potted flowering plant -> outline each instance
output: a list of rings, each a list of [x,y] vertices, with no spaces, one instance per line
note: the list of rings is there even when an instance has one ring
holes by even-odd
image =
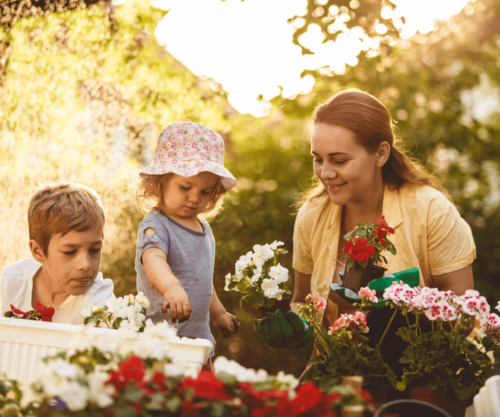
[[[378,221],[378,225],[366,223],[360,223],[350,232],[343,237],[348,241],[343,251],[348,255],[342,282],[342,286],[356,292],[362,287],[366,287],[372,280],[382,277],[386,269],[375,264],[383,262],[387,264],[387,258],[381,254],[384,251],[388,251],[395,255],[397,254],[396,248],[389,239],[390,234],[394,234],[394,229],[390,227],[383,216]]]
[[[259,245],[255,245],[251,251],[244,255],[235,263],[235,275],[227,274],[225,278],[226,280],[225,291],[237,291],[243,295],[240,301],[240,308],[244,301],[256,308],[267,308],[267,311],[274,311],[278,308],[283,312],[290,310],[289,297],[292,287],[292,281],[288,269],[283,267],[278,262],[279,255],[289,253],[284,249],[277,248],[284,243],[276,241],[271,244]],[[273,310],[269,309],[274,306]]]
[[[405,284],[395,282],[384,291],[384,300],[395,309],[394,316],[399,311],[406,316],[412,312],[415,316],[415,324],[400,328],[397,333],[408,345],[404,351],[400,362],[406,365],[401,381],[397,385],[400,390],[404,390],[409,386],[412,399],[417,399],[432,403],[444,409],[454,416],[465,416],[466,400],[473,396],[493,373],[493,366],[499,363],[500,319],[496,314],[490,314],[490,308],[485,298],[479,295],[478,291],[468,290],[464,296],[458,296],[451,291],[441,291],[429,288],[411,288]],[[471,320],[478,313],[481,317],[482,337],[468,338],[464,335],[471,325]],[[431,321],[431,332],[423,332],[421,326],[421,320]]]
[[[393,372],[382,359],[379,348],[383,338],[379,342],[375,349],[368,346],[368,339],[365,335],[369,330],[366,323],[366,316],[363,310],[371,307],[372,303],[377,303],[376,291],[368,288],[362,288],[359,292],[360,303],[356,304],[361,310],[353,314],[342,314],[328,330],[316,321],[318,307],[327,304],[317,293],[316,297],[308,296],[304,305],[299,308],[299,315],[313,327],[317,335],[316,350],[310,361],[310,365],[304,376],[305,381],[311,380],[318,384],[320,388],[327,390],[340,383],[345,376],[362,376],[365,386],[374,385],[386,385],[391,384],[395,387],[395,376]],[[383,398],[380,402],[384,402]]]

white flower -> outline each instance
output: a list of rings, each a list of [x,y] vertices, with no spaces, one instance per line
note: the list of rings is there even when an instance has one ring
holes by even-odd
[[[280,290],[278,285],[276,281],[273,279],[267,279],[267,278],[262,281],[261,287],[263,291],[265,296],[269,298],[275,298],[279,300],[281,300],[284,291]]]
[[[282,371],[279,371],[277,375],[276,376],[276,380],[281,384],[285,385],[289,389],[294,389],[298,384],[298,380],[294,375],[290,374],[286,374]]]
[[[83,375],[83,370],[79,367],[70,363],[59,357],[53,360],[49,361],[47,365],[48,369],[56,375],[68,379],[75,379]]]
[[[89,400],[97,405],[102,408],[110,406],[114,401],[112,396],[115,394],[115,389],[113,385],[105,385],[105,383],[109,378],[109,374],[99,371],[95,371],[87,375],[87,379],[89,388]]]
[[[261,266],[262,265],[268,260],[274,257],[275,256],[274,252],[270,246],[271,245],[267,244],[262,246],[260,245],[254,245],[253,250],[254,250],[254,254],[252,257],[252,259],[257,266],[257,260],[259,264],[262,262]]]
[[[164,368],[163,372],[165,376],[175,377],[179,376],[183,374],[182,369],[175,365],[169,363],[164,366]]]
[[[57,395],[66,405],[70,411],[78,411],[82,410],[86,407],[88,400],[88,389],[80,384],[79,382],[73,381],[64,385],[60,391]]]
[[[500,311],[500,300],[495,308],[497,311]]]
[[[134,321],[130,321],[125,319],[121,321],[118,331],[120,335],[123,339],[135,339],[139,330],[139,328]]]
[[[150,305],[150,303],[148,299],[142,292],[143,291],[139,291],[136,297],[136,302],[137,302],[142,306],[140,307],[145,308],[147,309]]]
[[[272,248],[270,249],[276,250],[278,246],[280,246],[284,245],[284,242],[278,241],[274,241],[273,243],[269,245]]]
[[[279,264],[276,266],[272,266],[270,269],[269,276],[273,278],[274,278],[277,283],[284,283],[288,281],[289,279],[289,273],[288,269],[283,267]]]
[[[224,290],[226,291],[230,291],[229,287],[228,287],[231,282],[232,278],[231,274],[229,272],[225,277],[225,285]]]
[[[251,277],[250,281],[250,285],[254,285],[260,279],[261,275],[261,273],[257,270],[259,269],[255,269],[254,271],[254,275]]]
[[[213,364],[214,372],[216,375],[222,373],[233,376],[239,382],[264,382],[267,380],[268,376],[267,372],[264,370],[255,371],[254,369],[244,367],[233,360],[229,360],[222,356],[218,356],[215,360]]]

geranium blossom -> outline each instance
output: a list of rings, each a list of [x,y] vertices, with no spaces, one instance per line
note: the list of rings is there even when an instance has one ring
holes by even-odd
[[[482,336],[486,336],[492,339],[496,343],[500,343],[500,318],[497,314],[493,313],[482,319],[480,323],[481,325],[481,332]]]
[[[401,281],[400,282],[394,281],[389,288],[384,289],[383,299],[392,302],[397,308],[405,308],[409,310],[407,311],[412,311],[413,307],[414,307],[412,301],[418,294],[418,291],[406,284]]]
[[[312,304],[313,302],[314,307],[317,311],[321,311],[326,309],[326,301],[323,297],[322,298],[318,292],[317,292],[315,297],[312,297],[311,300]]]
[[[345,337],[351,339],[357,336],[362,333],[367,333],[369,329],[366,324],[366,317],[364,313],[358,311],[354,315],[348,314],[342,314],[334,323],[329,329],[329,335],[335,335],[340,338]]]
[[[367,287],[364,287],[359,290],[358,295],[362,298],[364,298],[372,302],[378,302],[378,298],[376,296],[376,291],[374,290],[372,290]]]

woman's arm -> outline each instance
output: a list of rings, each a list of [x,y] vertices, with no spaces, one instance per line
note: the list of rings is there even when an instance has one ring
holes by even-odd
[[[291,304],[291,310],[298,314],[298,309],[300,305],[305,304],[305,297],[311,293],[311,274],[306,274],[295,270],[295,286]]]
[[[462,269],[452,272],[440,275],[435,275],[431,277],[434,285],[432,285],[442,291],[446,291],[450,290],[459,295],[464,295],[467,290],[473,290],[474,288],[472,265],[469,265]],[[471,324],[468,330],[463,333],[466,335],[470,334],[475,325],[475,317],[472,317]]]

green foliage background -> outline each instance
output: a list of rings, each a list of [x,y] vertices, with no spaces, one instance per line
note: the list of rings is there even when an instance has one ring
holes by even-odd
[[[312,110],[338,87],[357,87],[379,97],[391,111],[406,148],[439,176],[451,193],[460,212],[472,227],[479,255],[474,267],[477,288],[494,302],[500,298],[500,242],[498,208],[500,204],[499,159],[500,148],[498,112],[481,121],[474,119],[461,98],[480,83],[488,93],[500,87],[500,4],[494,0],[472,0],[461,13],[426,36],[420,34],[409,40],[400,39],[391,24],[387,35],[378,37],[382,45],[376,57],[359,56],[359,63],[340,76],[325,70],[311,72],[317,82],[312,92],[292,99],[275,98],[273,111],[261,120],[239,114],[230,107],[224,92],[211,80],[199,79],[158,45],[152,33],[166,12],[150,7],[149,2],[131,0],[111,12],[103,4],[19,19],[0,30],[0,202],[2,234],[0,241],[0,268],[29,255],[26,216],[27,203],[38,181],[71,178],[94,186],[102,198],[107,212],[102,273],[115,281],[117,296],[135,291],[134,257],[137,226],[142,216],[132,200],[137,173],[154,144],[160,129],[170,123],[186,120],[202,123],[222,133],[226,144],[226,164],[239,180],[239,187],[227,196],[225,209],[212,224],[217,243],[215,285],[224,306],[242,320],[245,329],[233,339],[224,340],[214,328],[218,355],[225,355],[251,367],[301,374],[311,353],[269,349],[254,332],[252,320],[258,314],[247,305],[240,311],[237,294],[224,292],[224,275],[234,271],[234,261],[254,245],[282,240],[291,253],[295,207],[300,192],[310,184],[312,170],[309,143]],[[381,10],[382,1],[365,1],[349,14],[373,36],[371,22],[382,18],[371,10]],[[320,24],[326,33],[331,20],[319,18],[314,1],[310,0],[306,20]],[[282,258],[282,264],[291,269],[291,254]],[[328,3],[349,7],[339,0]],[[116,137],[126,137],[122,144]]]

